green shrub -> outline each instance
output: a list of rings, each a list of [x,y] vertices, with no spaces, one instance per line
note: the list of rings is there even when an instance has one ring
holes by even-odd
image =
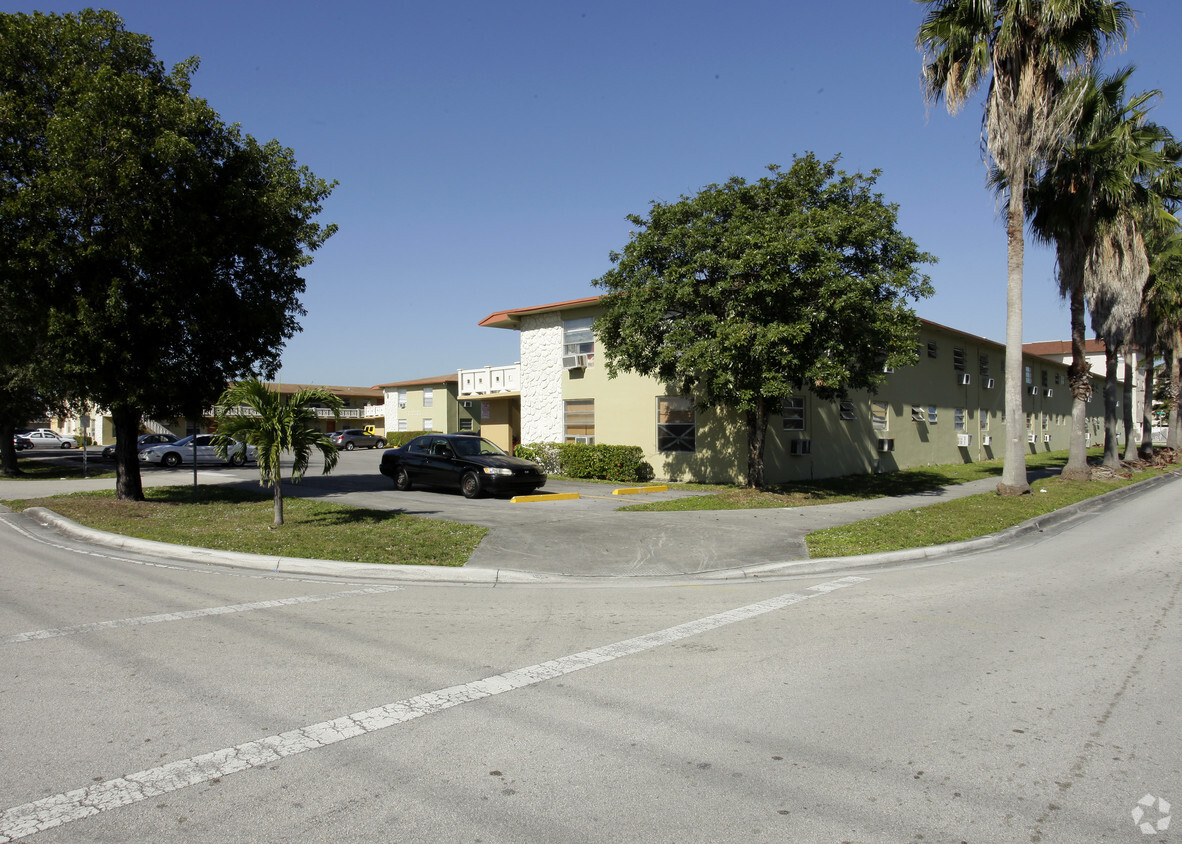
[[[516,446],[515,455],[539,463],[548,474],[557,474],[572,478],[605,480],[617,482],[633,482],[649,480],[653,477],[653,469],[643,458],[643,450],[637,446],[573,443],[533,443]]]
[[[395,448],[400,447],[416,437],[426,434],[433,433],[428,431],[393,431],[385,434],[385,438],[389,447]]]

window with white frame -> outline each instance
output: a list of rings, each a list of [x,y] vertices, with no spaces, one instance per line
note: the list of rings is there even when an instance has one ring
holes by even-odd
[[[564,401],[565,437],[565,442],[593,443],[595,431],[594,406],[594,399],[576,399]]]
[[[851,401],[839,401],[839,418],[843,421],[852,421],[856,420],[856,412],[855,403]]]
[[[928,406],[927,411],[927,420],[929,424],[937,424],[938,420],[938,410],[937,406]]]
[[[1027,364],[1024,368],[1025,383],[1028,385],[1033,385],[1033,367]]]
[[[805,431],[805,411],[804,398],[799,396],[783,398],[781,410],[784,431]]]
[[[397,430],[401,432],[402,431],[408,431],[408,420],[404,419],[399,419],[397,422]]]
[[[657,402],[657,441],[658,451],[663,453],[678,452],[694,452],[696,448],[696,429],[695,410],[692,402],[689,398],[673,396],[674,397],[658,397]]]
[[[888,410],[889,406],[887,402],[879,400],[872,400],[870,404],[870,411],[873,429],[877,431],[884,431],[888,430]]]
[[[960,432],[966,431],[967,412],[966,408],[958,407],[954,409],[954,430]]]
[[[404,389],[397,392],[397,403],[400,408],[405,408],[407,403],[407,390]]]
[[[458,430],[461,431],[469,432],[473,430],[474,423],[473,419],[467,417],[459,418],[458,425]]]
[[[422,423],[422,430],[426,431],[430,431],[434,430],[433,422],[433,418],[423,418]]]
[[[433,388],[423,388],[422,393],[422,403],[423,407],[433,407]],[[429,428],[424,430],[430,430]]]
[[[989,412],[983,408],[979,410],[979,427],[982,432],[989,430]]]
[[[589,361],[593,360],[595,348],[592,326],[594,321],[592,317],[563,320],[563,356],[570,356],[585,355]]]

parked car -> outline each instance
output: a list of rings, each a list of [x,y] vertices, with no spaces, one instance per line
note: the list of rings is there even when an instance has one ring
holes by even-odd
[[[141,435],[137,439],[137,452],[155,445],[168,444],[177,442],[178,438],[172,434],[153,433]],[[113,459],[115,455],[116,443],[111,443],[103,448],[102,453],[103,458]]]
[[[508,454],[496,444],[479,436],[456,434],[433,434],[416,437],[401,447],[388,450],[382,455],[380,473],[392,479],[397,489],[408,490],[414,485],[459,489],[466,498],[475,498],[485,493],[498,494],[529,494],[544,486],[547,476],[537,464]]]
[[[384,448],[387,443],[385,438],[371,431],[368,432],[360,429],[347,429],[341,431],[330,433],[328,438],[340,449],[351,451],[358,447],[373,448]]]
[[[26,437],[27,436],[17,434],[19,435],[14,435],[14,448],[19,451],[34,448],[33,442]]]
[[[66,437],[48,429],[39,429],[27,432],[21,435],[31,442],[33,448],[46,448],[67,449],[76,447],[76,441],[71,437]]]
[[[210,434],[196,436],[196,463],[227,463],[238,466],[257,458],[257,448],[228,437]],[[141,462],[158,464],[167,467],[174,467],[187,463],[191,465],[194,458],[194,436],[189,436],[171,443],[152,445],[138,452],[138,457]],[[220,444],[225,444],[225,457],[221,456],[217,451]]]

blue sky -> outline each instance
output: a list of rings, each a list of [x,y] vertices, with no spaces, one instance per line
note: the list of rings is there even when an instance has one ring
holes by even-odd
[[[616,2],[370,2],[109,0],[129,29],[152,36],[157,54],[168,65],[194,55],[201,58],[193,92],[260,140],[278,139],[319,176],[339,181],[322,217],[341,226],[306,272],[304,331],[288,342],[281,378],[289,382],[366,386],[518,360],[517,333],[476,326],[490,312],[595,295],[591,282],[610,268],[609,253],[628,242],[627,215],[735,176],[758,179],[770,162],[789,166],[794,154],[840,155],[847,171],[882,170],[877,189],[899,207],[899,227],[940,262],[927,268],[937,294],[915,306],[924,318],[1000,341],[1005,333],[1005,236],[981,159],[979,102],[954,117],[924,102],[914,35],[924,10],[909,0]],[[1162,89],[1154,120],[1182,134],[1176,46],[1182,31],[1182,4],[1175,0],[1135,0],[1139,20],[1125,51],[1107,59],[1108,68],[1135,63],[1132,90]],[[1058,298],[1051,251],[1030,244],[1027,250],[1024,336],[1030,341],[1067,338],[1068,311]],[[5,11],[75,12],[80,6],[0,3]]]

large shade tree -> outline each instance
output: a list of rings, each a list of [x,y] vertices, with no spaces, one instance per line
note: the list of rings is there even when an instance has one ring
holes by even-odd
[[[323,473],[327,474],[336,466],[339,451],[326,434],[319,432],[317,408],[331,409],[335,417],[343,406],[343,400],[325,388],[304,388],[290,395],[283,395],[257,379],[251,378],[234,385],[224,392],[219,400],[218,432],[255,446],[261,485],[273,490],[273,525],[277,527],[284,524],[281,459],[289,453],[292,457],[291,480],[296,484],[302,479],[309,467],[313,451],[319,451],[323,459]]]
[[[1024,258],[1025,198],[1029,174],[1041,171],[1073,113],[1075,105],[1062,97],[1062,79],[1072,70],[1090,65],[1111,41],[1123,41],[1134,12],[1121,0],[916,0],[928,8],[915,40],[923,55],[924,88],[931,101],[943,100],[949,111],[955,114],[987,80],[982,135],[991,165],[1004,174],[1006,191],[1007,279],[1006,375],[1005,408],[1009,424],[999,491],[1004,494],[1029,493],[1022,428],[1013,422],[1022,418],[1022,295]]]
[[[90,10],[71,15],[0,15],[0,127],[7,147],[0,176],[2,228],[13,230],[25,273],[39,279],[38,300],[46,315],[45,337],[54,350],[53,363],[68,395],[111,411],[117,440],[117,495],[130,500],[143,498],[134,443],[144,418],[199,417],[230,382],[253,373],[275,372],[284,342],[299,330],[301,269],[335,228],[315,222],[331,186],[297,163],[292,152],[273,141],[262,144],[222,121],[204,100],[191,96],[189,81],[197,63],[193,58],[167,71],[155,57],[149,37],[129,32],[114,13]]]
[[[593,283],[608,290],[602,300],[605,310],[594,326],[605,352],[609,376],[629,370],[660,379],[701,406],[725,406],[741,413],[745,421],[748,447],[747,484],[752,487],[764,486],[764,444],[769,417],[781,409],[783,399],[804,389],[831,401],[854,389],[872,389],[881,382],[884,367],[914,363],[919,321],[907,303],[932,293],[928,279],[915,268],[933,259],[896,228],[897,208],[872,191],[877,175],[848,174],[837,169],[837,158],[824,162],[810,154],[795,158],[791,169],[770,168],[771,174],[751,184],[737,177],[671,203],[653,202],[647,216],[628,216],[636,230],[622,252],[611,255],[615,267]]]

